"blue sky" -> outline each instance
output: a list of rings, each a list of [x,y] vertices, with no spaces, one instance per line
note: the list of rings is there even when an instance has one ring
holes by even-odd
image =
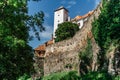
[[[58,7],[63,6],[69,10],[69,15],[72,19],[73,18],[77,15],[83,15],[87,13],[92,10],[94,10],[101,0],[42,0],[38,2],[35,2],[31,0],[31,1],[28,2],[28,8],[29,12],[27,12],[31,15],[32,15],[40,11],[43,11],[45,15],[44,20],[45,20],[43,25],[46,29],[46,31],[41,33],[40,34],[41,39],[39,42],[35,37],[31,42],[30,40],[29,45],[33,47],[34,48],[35,48],[47,41],[51,39],[51,35],[53,32],[54,16],[54,9],[55,11]],[[31,35],[34,35],[32,34],[34,33],[30,32]]]

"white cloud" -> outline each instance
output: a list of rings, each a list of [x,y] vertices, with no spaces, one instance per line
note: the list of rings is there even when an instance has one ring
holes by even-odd
[[[66,5],[66,8],[70,8],[77,3],[75,2],[77,1],[73,0],[68,1],[62,0],[60,3],[60,4],[65,5]]]
[[[44,12],[45,18],[49,18],[51,16],[46,12]]]
[[[95,6],[94,7],[96,8],[100,1],[101,0],[95,0]]]
[[[69,5],[65,8],[71,8],[73,6]]]
[[[52,26],[46,25],[42,25],[45,27],[46,31],[40,33],[40,37],[43,38],[45,38],[50,39],[52,35],[53,31]]]
[[[69,1],[68,4],[73,5],[77,4],[76,3],[76,1]]]
[[[51,39],[53,31],[52,26],[51,26],[44,24],[42,25],[45,27],[45,31],[40,32],[38,31],[41,39]],[[30,36],[33,36],[35,38],[36,37],[34,32],[32,31],[29,32]],[[39,29],[38,28],[38,30],[39,30]]]
[[[86,0],[89,2],[90,2],[90,0]]]
[[[81,11],[79,11],[75,13],[80,14],[81,14]]]
[[[71,0],[71,2],[70,0],[67,4],[67,7],[65,8],[70,8],[77,3],[76,2],[76,1]]]
[[[43,26],[47,29],[45,30],[47,31],[39,32],[40,37],[40,41],[36,38],[35,33],[32,31],[29,32],[32,37],[33,35],[34,39],[31,41],[29,41],[29,45],[33,47],[34,48],[39,47],[37,46],[45,43],[45,42],[51,39],[51,34],[53,33],[52,29],[53,31],[52,26],[46,25],[48,24],[43,24]],[[39,30],[39,29],[38,28],[38,30]]]
[[[60,2],[62,4],[66,4],[66,1],[64,0]]]

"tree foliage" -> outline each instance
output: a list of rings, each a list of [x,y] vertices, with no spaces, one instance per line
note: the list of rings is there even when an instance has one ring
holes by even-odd
[[[29,30],[32,29],[34,31],[37,38],[40,39],[38,32],[36,29],[36,25],[42,32],[44,29],[43,25],[42,27],[43,19],[44,15],[43,12],[39,12],[37,13],[33,16],[28,15],[27,0],[0,0],[0,79],[10,80],[14,80],[18,77],[24,74],[25,73],[30,75],[30,72],[33,71],[33,67],[32,65],[33,61],[32,56],[33,56],[32,49],[28,44],[29,38],[30,38],[29,34]]]
[[[119,32],[120,30],[120,13],[119,15],[120,11],[120,0],[110,0],[110,1],[102,0],[106,2],[105,3],[103,3],[103,7],[101,11],[101,13],[99,17],[93,24],[93,32],[96,40],[100,46],[100,47],[105,49],[109,47],[110,43],[114,40],[120,41],[120,36],[119,38],[120,34]]]
[[[70,72],[66,72],[54,73],[47,76],[45,76],[40,80],[119,80],[120,78],[120,76],[112,76],[107,73],[108,72],[103,71],[99,72],[100,71],[93,72],[89,72],[85,75],[81,76],[78,76],[78,73],[75,71],[68,71]]]
[[[42,80],[80,80],[80,78],[77,73],[77,71],[68,71],[70,72],[66,72],[54,73],[50,75],[43,77]]]
[[[119,15],[120,11],[120,0],[103,0],[103,6],[101,10],[101,14],[100,14],[98,19],[93,22],[93,26],[92,31],[97,42],[101,48],[100,59],[101,65],[104,65],[105,59],[104,60],[104,55],[109,48],[111,44],[118,45],[120,45],[120,13]]]
[[[58,42],[69,38],[74,36],[74,35],[79,29],[78,25],[74,23],[69,22],[65,22],[63,23],[58,25],[58,29],[56,30],[55,35],[56,36],[55,41]]]

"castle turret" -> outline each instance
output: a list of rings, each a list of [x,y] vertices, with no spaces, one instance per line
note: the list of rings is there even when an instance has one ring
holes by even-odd
[[[55,9],[54,16],[54,29],[53,36],[55,39],[55,32],[58,27],[58,24],[62,23],[66,21],[68,21],[68,13],[69,11],[65,8],[63,6],[59,7],[56,11]]]

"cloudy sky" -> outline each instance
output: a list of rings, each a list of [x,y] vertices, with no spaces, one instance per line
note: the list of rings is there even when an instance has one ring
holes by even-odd
[[[36,12],[43,11],[45,15],[44,20],[45,20],[43,25],[46,29],[46,31],[41,33],[40,32],[41,39],[39,42],[36,38],[29,42],[29,45],[33,47],[33,48],[37,48],[36,47],[51,39],[51,35],[53,32],[54,16],[54,9],[55,11],[58,7],[63,6],[69,10],[69,15],[72,19],[73,18],[78,15],[83,15],[87,13],[92,10],[94,10],[101,0],[42,0],[38,2],[30,1],[28,3],[29,14],[32,15],[36,13]],[[32,32],[31,33],[32,35]]]

